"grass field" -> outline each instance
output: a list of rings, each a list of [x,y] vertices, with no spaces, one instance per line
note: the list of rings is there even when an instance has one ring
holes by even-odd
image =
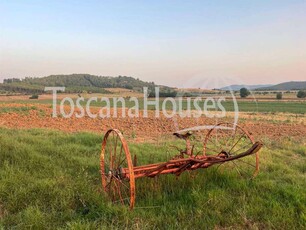
[[[273,113],[278,112],[287,113],[302,114],[306,114],[306,101],[255,101],[249,101],[237,100],[239,112],[254,112]],[[46,99],[48,100],[17,100],[5,102],[5,101],[0,102],[1,104],[14,103],[48,104],[52,105],[52,100]],[[234,103],[230,100],[221,102],[226,111],[235,111]],[[93,107],[101,107],[106,106],[106,103],[101,102],[98,100],[97,102],[93,101],[89,104]],[[127,109],[135,106],[135,102],[130,102],[129,99],[126,99],[125,105]],[[139,109],[143,111],[144,105],[143,99],[139,99]],[[186,100],[182,100],[182,109],[184,110],[188,109]],[[166,109],[170,110],[173,106],[169,103],[166,103]],[[162,107],[163,99],[161,99],[159,103],[159,108],[161,111]],[[148,110],[155,110],[155,106],[148,106]],[[199,104],[203,111],[204,100]],[[110,106],[113,108],[114,104],[111,98],[110,101]],[[86,99],[84,102],[81,102],[81,105],[85,107],[86,103]],[[117,105],[118,108],[122,107],[122,105],[119,101]],[[196,109],[192,103],[190,109]],[[217,109],[215,109],[209,109],[213,111]],[[61,103],[59,99],[58,104]],[[211,105],[210,103],[207,104]]]
[[[136,208],[131,212],[125,207],[110,204],[101,191],[99,171],[99,160],[100,144],[102,137],[94,134],[84,133],[68,134],[56,131],[38,130],[13,130],[0,128],[0,228],[14,228],[23,229],[27,228],[40,229],[69,228],[73,229],[112,228],[159,229],[181,229],[185,228],[194,229],[220,229],[224,228],[239,229],[306,229],[306,150],[305,143],[298,143],[293,140],[285,139],[280,142],[266,141],[265,146],[261,153],[261,171],[254,181],[244,180],[235,176],[228,172],[221,173],[213,168],[198,171],[192,176],[186,173],[178,179],[171,175],[167,176],[161,176],[155,179],[137,179],[137,195]],[[151,144],[129,144],[131,152],[136,153],[143,163],[157,162],[161,160],[167,160],[167,143]]]
[[[5,113],[11,113],[26,114],[31,110],[36,110],[38,109],[34,106],[30,106],[32,107],[1,107],[0,110],[0,114]]]

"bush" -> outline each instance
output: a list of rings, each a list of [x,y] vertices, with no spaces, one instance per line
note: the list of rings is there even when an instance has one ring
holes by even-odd
[[[306,91],[300,90],[299,90],[297,94],[297,98],[305,98],[306,96]]]
[[[241,88],[240,90],[240,94],[241,98],[246,98],[249,94],[250,96],[250,91],[246,88]]]
[[[283,96],[281,92],[278,92],[276,95],[276,99],[280,100],[281,98],[282,100],[282,96]]]
[[[39,97],[39,95],[35,94],[31,96],[30,95],[29,99],[38,99]]]
[[[159,97],[176,97],[177,93],[176,91],[171,91],[167,92],[159,92]],[[153,91],[154,92],[150,92],[148,96],[150,98],[156,97],[155,96],[155,92]]]

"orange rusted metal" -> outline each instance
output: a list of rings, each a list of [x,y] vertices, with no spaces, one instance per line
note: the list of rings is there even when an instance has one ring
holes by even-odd
[[[135,204],[135,179],[143,177],[155,177],[162,174],[173,174],[178,176],[185,171],[189,171],[209,167],[216,164],[221,165],[226,162],[233,161],[242,161],[241,158],[255,154],[255,165],[245,162],[254,167],[253,177],[257,175],[259,168],[259,151],[263,144],[260,142],[255,142],[249,133],[239,126],[235,126],[232,133],[232,140],[233,144],[228,145],[229,139],[227,139],[226,145],[217,150],[212,148],[218,144],[213,143],[213,147],[209,146],[209,141],[213,142],[211,138],[215,137],[224,139],[224,131],[221,135],[215,133],[222,125],[223,129],[231,124],[227,123],[223,123],[217,125],[207,133],[203,143],[203,155],[193,155],[193,146],[191,146],[189,138],[190,133],[184,134],[175,133],[174,135],[186,141],[186,149],[180,152],[179,159],[175,158],[165,162],[136,166],[137,159],[135,155],[133,164],[127,143],[120,131],[116,129],[112,129],[106,132],[102,143],[102,147],[100,161],[102,184],[104,190],[114,203],[128,204],[131,210]],[[241,147],[241,140],[243,140],[244,147]],[[239,145],[239,150],[233,151]],[[216,154],[211,154],[212,149]],[[239,135],[236,141],[236,135]],[[184,155],[187,155],[186,159]]]
[[[119,130],[115,129],[111,129],[106,132],[102,144],[102,148],[100,156],[100,163],[102,183],[105,192],[109,194],[113,199],[113,201],[117,201],[115,196],[116,192],[120,197],[122,196],[121,192],[121,188],[123,185],[122,178],[118,177],[121,169],[120,167],[123,162],[121,164],[121,156],[126,162],[127,168],[122,168],[123,170],[127,169],[129,170],[128,179],[128,185],[125,184],[124,186],[129,186],[129,193],[124,195],[128,195],[128,202],[131,209],[133,209],[135,202],[135,181],[132,161],[131,158],[127,143],[122,134]],[[115,148],[111,149],[109,164],[108,169],[106,167],[106,158],[105,153],[108,139],[111,134],[116,137],[116,144]],[[117,157],[117,148],[118,140],[121,144],[119,159]],[[124,203],[123,198],[120,198],[120,202]],[[115,163],[119,163],[116,166]],[[112,188],[112,183],[114,184]],[[124,153],[121,152],[124,151]]]

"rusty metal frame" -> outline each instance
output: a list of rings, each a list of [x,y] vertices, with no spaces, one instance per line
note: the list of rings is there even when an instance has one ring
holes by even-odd
[[[204,141],[203,154],[194,156],[192,153],[189,139],[183,137],[186,141],[186,154],[188,157],[184,158],[182,153],[178,159],[172,159],[166,162],[163,162],[139,166],[135,166],[137,159],[134,157],[134,166],[133,163],[127,142],[120,131],[116,129],[111,129],[106,132],[102,144],[102,148],[100,157],[100,161],[102,184],[105,192],[109,191],[107,180],[111,179],[115,176],[115,180],[125,180],[129,182],[129,202],[128,202],[130,209],[133,209],[135,202],[135,179],[145,177],[155,177],[164,174],[173,174],[178,176],[183,172],[203,168],[207,168],[216,164],[222,164],[226,162],[236,160],[240,158],[248,156],[252,154],[256,154],[256,169],[254,175],[255,177],[257,175],[259,168],[259,156],[258,154],[263,144],[260,142],[255,142],[248,132],[239,126],[235,127],[241,129],[252,142],[253,145],[246,151],[234,156],[229,157],[223,154],[211,155],[206,155],[206,145],[207,141],[210,136],[213,129],[209,131]],[[120,172],[115,175],[110,175],[112,172],[106,172],[105,161],[105,151],[108,139],[112,132],[120,142],[125,155],[125,158],[127,163],[127,167],[118,169]],[[117,185],[118,189],[119,199],[124,204],[119,186]],[[229,123],[222,123],[215,126],[217,127]]]

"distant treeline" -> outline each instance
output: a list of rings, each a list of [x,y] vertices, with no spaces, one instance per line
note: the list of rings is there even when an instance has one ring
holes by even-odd
[[[156,85],[154,82],[146,82],[136,79],[132,77],[122,76],[115,77],[103,76],[98,76],[86,74],[74,74],[70,75],[53,75],[45,77],[39,78],[26,77],[25,79],[19,79],[15,78],[9,79],[4,79],[3,83],[0,86],[0,91],[5,92],[14,93],[37,94],[44,93],[44,88],[47,87],[57,86],[66,87],[65,93],[81,93],[85,92],[90,93],[109,93],[111,92],[104,88],[123,88],[132,90],[142,92],[143,87],[148,87],[152,91]],[[161,86],[165,90],[172,89],[169,87]]]
[[[159,97],[175,97],[177,96],[177,92],[172,90],[168,90],[166,91],[162,91],[158,93]],[[150,92],[148,96],[149,98],[153,98],[157,96],[156,95],[155,91],[151,91],[153,92]]]

